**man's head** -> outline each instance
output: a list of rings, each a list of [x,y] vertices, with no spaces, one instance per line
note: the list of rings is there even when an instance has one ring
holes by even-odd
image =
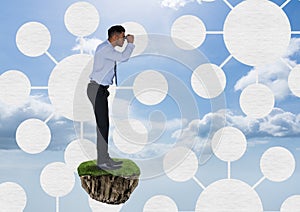
[[[113,46],[118,46],[122,47],[124,43],[125,37],[125,28],[123,26],[119,25],[117,25],[110,27],[108,30],[108,39]]]

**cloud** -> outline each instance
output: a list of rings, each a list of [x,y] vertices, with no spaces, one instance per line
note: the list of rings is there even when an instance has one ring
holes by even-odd
[[[211,157],[212,153],[211,149],[210,144],[211,135],[226,124],[226,118],[225,116],[226,110],[221,110],[215,113],[209,113],[205,115],[202,119],[196,119],[191,121],[185,128],[176,131],[170,136],[177,140],[177,145],[184,146],[190,148],[197,153],[201,153],[199,159],[199,163],[203,163]]]
[[[281,109],[275,108],[269,116],[268,115],[260,125],[260,129],[259,130],[266,133],[266,134],[271,135],[278,137],[284,137],[289,136],[287,137],[295,136],[299,136],[300,134],[300,114],[294,114],[290,112],[286,112]]]
[[[180,119],[177,118],[169,120],[166,124],[166,129],[168,130],[172,130],[180,128],[186,125],[187,124],[187,120],[185,119]]]
[[[198,137],[199,138],[204,138],[208,137],[208,136],[211,131],[215,131],[219,129],[223,126],[225,125],[225,117],[224,115],[226,111],[225,110],[221,110],[215,113],[209,113],[205,115],[202,119],[196,119],[191,121],[185,129],[175,131],[172,135],[172,138],[175,138],[181,140],[191,140],[191,141]]]
[[[256,73],[258,73],[259,83],[264,84],[270,88],[274,94],[275,98],[278,100],[284,100],[287,96],[291,94],[287,81],[290,72],[290,68],[284,63],[286,63],[293,67],[297,65],[296,61],[294,61],[290,58],[300,51],[300,38],[292,38],[289,46],[286,53],[283,57],[284,62],[280,60],[277,61],[272,64],[256,67],[249,71],[248,74],[237,81],[234,87],[235,91],[242,90],[247,87],[247,86],[256,82]]]
[[[19,125],[25,120],[31,118],[46,119],[47,114],[50,115],[53,111],[46,102],[43,101],[45,97],[41,96],[30,96],[27,102],[22,105],[18,106],[14,106],[3,104],[5,103],[0,102],[0,148],[5,148],[9,149],[13,148],[17,148],[15,141],[15,133]]]
[[[21,119],[25,117],[32,116],[37,118],[44,119],[55,111],[51,104],[47,102],[47,97],[41,94],[38,95],[31,96],[30,95],[28,99],[23,105],[15,106],[11,105],[7,105],[3,103],[0,102],[0,116],[2,124],[5,121],[9,121],[13,119]]]
[[[163,7],[167,7],[171,8],[175,10],[177,10],[182,7],[183,7],[188,3],[195,1],[193,0],[164,0],[161,2],[161,6]]]
[[[300,46],[300,38],[291,38],[291,40],[288,48],[287,51],[283,57],[286,58],[291,56],[294,55],[294,54],[299,52]]]
[[[0,103],[0,149],[19,149],[16,142],[15,135],[17,129],[20,124],[24,121],[28,119],[38,119],[44,121],[54,112],[54,108],[49,101],[48,97],[43,94],[39,94],[37,95],[31,95],[28,99],[23,105],[17,106],[9,106],[1,102]],[[58,115],[54,115],[51,119],[47,124],[51,131],[51,142],[48,150],[59,150],[64,149],[69,142],[74,138],[73,122],[62,117]]]
[[[271,142],[273,137],[274,138],[300,137],[300,114],[294,114],[290,112],[287,112],[279,108],[274,108],[272,112],[265,118],[261,119],[253,119],[240,115],[236,115],[230,110],[221,110],[214,113],[208,113],[203,118],[192,120],[184,129],[173,131],[172,138],[176,139],[176,145],[185,146],[193,150],[199,157],[199,163],[205,163],[213,154],[211,147],[211,140],[215,132],[223,127],[228,126],[235,127],[242,131],[248,140],[249,146],[253,147],[257,145],[265,144]]]
[[[168,7],[172,9],[177,10],[182,7],[183,7],[187,4],[192,2],[196,2],[200,4],[203,2],[212,2],[216,0],[162,0],[161,2],[161,6],[164,7]]]
[[[196,119],[191,121],[186,127],[181,130],[177,130],[172,134],[172,138],[178,139],[177,141],[190,146],[194,143],[198,149],[198,150],[202,148],[205,142],[208,142],[215,132],[219,129],[226,126],[230,126],[235,127],[239,129],[244,133],[247,138],[254,138],[277,137],[293,137],[300,136],[300,114],[294,114],[290,112],[287,112],[279,108],[274,108],[272,112],[266,117],[262,119],[252,119],[248,117],[239,115],[235,115],[232,111],[228,110],[221,110],[214,113],[209,113],[205,115],[202,119]]]
[[[260,139],[256,139],[254,140],[249,140],[247,144],[248,147],[255,147],[259,145],[264,145],[269,143],[270,141],[271,140]]]
[[[95,38],[77,38],[76,41],[76,45],[71,49],[74,51],[81,51],[82,48],[83,53],[90,54],[90,55],[94,55],[96,49],[99,44],[103,42],[99,39]]]

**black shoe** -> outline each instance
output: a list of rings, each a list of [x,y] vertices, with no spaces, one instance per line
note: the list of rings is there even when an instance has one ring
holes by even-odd
[[[111,158],[108,158],[108,162],[113,165],[116,166],[116,165],[120,165],[124,162],[122,161],[115,161]]]
[[[108,162],[105,163],[97,164],[98,168],[102,169],[103,170],[115,170],[120,168],[123,166],[118,165],[114,165]]]

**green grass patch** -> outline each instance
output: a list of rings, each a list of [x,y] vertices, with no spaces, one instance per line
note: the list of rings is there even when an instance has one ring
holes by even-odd
[[[78,168],[77,168],[79,176],[87,175],[96,176],[108,175],[110,174],[116,176],[129,177],[136,176],[136,177],[140,175],[140,170],[138,166],[132,161],[128,159],[118,159],[114,158],[115,161],[123,161],[122,167],[120,169],[112,170],[107,171],[99,169],[96,164],[96,160],[87,161],[80,164]]]

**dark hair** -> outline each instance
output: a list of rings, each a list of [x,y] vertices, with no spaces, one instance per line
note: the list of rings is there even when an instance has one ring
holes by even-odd
[[[119,33],[125,32],[125,28],[123,26],[119,25],[117,25],[110,27],[108,30],[108,38],[111,38],[114,34]]]

